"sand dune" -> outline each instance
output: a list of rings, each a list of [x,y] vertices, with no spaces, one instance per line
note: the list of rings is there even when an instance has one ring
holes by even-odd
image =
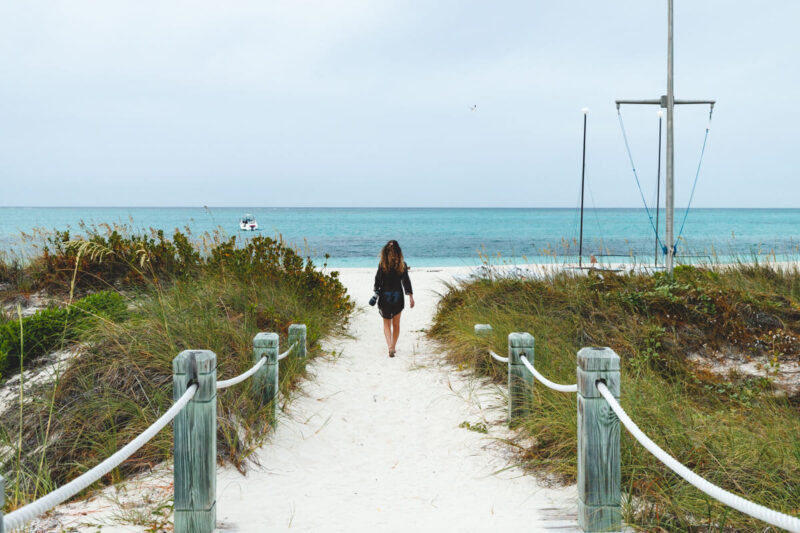
[[[469,273],[461,268],[414,269],[412,276],[417,306],[403,312],[403,330],[396,359],[388,358],[377,310],[365,305],[372,291],[373,269],[343,269],[340,277],[362,308],[354,317],[348,338],[332,341],[326,346],[335,356],[317,359],[309,366],[314,378],[305,383],[295,399],[283,407],[278,428],[256,455],[256,463],[245,476],[231,468],[220,468],[218,475],[218,525],[221,531],[258,532],[270,531],[361,532],[389,531],[450,532],[577,530],[575,518],[577,495],[574,487],[548,488],[516,467],[507,468],[513,459],[508,448],[497,440],[505,435],[505,404],[501,388],[478,381],[443,364],[435,346],[425,340],[423,330],[429,327],[443,281]],[[122,494],[113,488],[93,500],[61,507],[55,517],[62,526],[105,522],[102,531],[144,531],[144,526],[120,525],[118,505],[109,505],[109,499],[120,498],[135,506],[147,490],[168,490],[169,470],[165,467],[157,481],[140,481]],[[487,424],[488,435],[458,427],[463,422]],[[97,531],[88,525],[78,530]]]

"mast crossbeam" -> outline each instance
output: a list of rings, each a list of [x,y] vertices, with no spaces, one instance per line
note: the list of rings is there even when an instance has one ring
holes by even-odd
[[[663,108],[667,108],[667,97],[662,95],[660,99],[623,100],[615,100],[618,109],[622,104],[643,105],[658,105]],[[684,100],[674,99],[674,105],[689,105],[704,104],[712,106],[716,104],[716,100]]]

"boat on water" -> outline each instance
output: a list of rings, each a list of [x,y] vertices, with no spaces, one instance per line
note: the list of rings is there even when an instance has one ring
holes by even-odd
[[[258,224],[254,216],[250,214],[245,214],[240,220],[240,231],[258,231]]]

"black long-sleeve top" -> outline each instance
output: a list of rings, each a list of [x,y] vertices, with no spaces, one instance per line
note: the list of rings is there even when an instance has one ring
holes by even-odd
[[[408,295],[413,294],[411,282],[408,273],[408,267],[406,264],[403,274],[395,272],[384,272],[379,266],[375,277],[374,292],[404,292]]]

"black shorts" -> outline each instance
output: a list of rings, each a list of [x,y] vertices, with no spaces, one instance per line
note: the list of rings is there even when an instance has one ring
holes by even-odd
[[[386,319],[390,319],[401,313],[404,308],[404,296],[402,292],[398,291],[386,291],[388,292],[383,292],[379,295],[378,304],[379,314]]]

